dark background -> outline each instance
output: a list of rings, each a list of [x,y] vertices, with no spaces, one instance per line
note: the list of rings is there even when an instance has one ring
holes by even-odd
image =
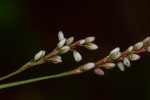
[[[0,83],[3,83],[27,79],[42,76],[58,73],[70,70],[89,61],[89,60],[96,61],[105,56],[114,48],[118,46],[123,50],[148,36],[150,32],[150,0],[59,0],[61,1],[53,0],[41,0],[37,1],[31,0],[1,0],[0,3],[0,76],[3,76],[14,71],[32,58],[38,51],[42,49],[49,52],[58,44],[57,34],[60,30],[63,31],[66,37],[74,36],[76,40],[90,36],[95,36],[96,40],[95,43],[99,45],[99,49],[96,51],[90,51],[83,48],[78,48],[83,57],[83,61],[79,63],[75,63],[71,52],[63,56],[63,64],[54,65],[49,63],[29,69],[18,75],[4,81]],[[132,63],[132,68],[126,68],[126,72],[122,72],[117,68],[105,72],[105,76],[97,76],[91,71],[85,73],[80,75],[69,76],[64,78],[52,79],[35,83],[0,90],[0,99],[5,100],[131,100],[150,100],[150,62],[149,64],[150,55],[147,53],[141,55],[141,60]]]

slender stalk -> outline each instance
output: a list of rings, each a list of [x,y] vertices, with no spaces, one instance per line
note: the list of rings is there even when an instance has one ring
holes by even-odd
[[[0,78],[0,82],[1,81],[15,75],[27,69],[31,64],[31,62],[29,62],[27,63],[23,66],[17,70],[5,76]]]
[[[31,83],[35,82],[49,79],[62,77],[71,75],[76,74],[75,71],[67,71],[69,72],[65,72],[58,74],[47,76],[36,78],[26,80],[20,81],[9,83],[4,84],[0,85],[0,89],[9,88],[7,87],[12,87],[25,84]]]
[[[32,60],[27,63],[17,70],[7,75],[0,78],[0,81],[4,80],[18,74],[29,68],[34,66],[43,64],[48,62],[48,59],[58,54],[58,50],[55,48],[55,49],[51,51],[53,52],[51,52],[44,57],[38,61],[35,62],[33,61]],[[75,42],[69,47],[72,49],[77,47],[75,46],[79,46],[79,44],[80,40],[79,40]]]

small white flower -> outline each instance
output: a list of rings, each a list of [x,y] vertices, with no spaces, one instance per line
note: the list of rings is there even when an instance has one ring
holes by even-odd
[[[121,48],[117,47],[111,51],[110,54],[112,54],[121,50],[119,49]]]
[[[123,71],[125,70],[125,67],[122,62],[118,62],[117,65],[120,70]]]
[[[87,43],[85,46],[86,48],[90,50],[94,50],[98,49],[98,46],[96,44],[92,43]]]
[[[96,65],[92,62],[91,62],[89,63],[88,63],[82,66],[84,70],[87,70],[85,71],[93,69],[95,66]]]
[[[130,60],[134,61],[140,59],[140,56],[136,54],[130,54],[129,57]]]
[[[82,59],[82,57],[79,52],[78,52],[74,50],[73,53],[74,58],[76,62],[80,62]]]
[[[92,36],[90,37],[86,37],[85,40],[86,43],[90,43],[94,41],[95,39],[96,38]]]
[[[69,46],[65,46],[63,47],[59,50],[59,54],[63,54],[67,53],[70,49],[70,47]]]
[[[137,43],[133,46],[134,50],[138,50],[142,48],[143,46],[143,42],[139,42]]]
[[[111,60],[115,60],[119,58],[120,58],[121,54],[121,53],[122,52],[118,51],[116,52],[115,52],[111,54],[110,54],[109,58],[110,56]]]
[[[117,65],[114,63],[107,63],[103,65],[105,67],[103,68],[109,69],[113,68]]]
[[[34,61],[36,61],[40,59],[45,55],[45,51],[42,50],[38,52],[34,57]]]
[[[62,31],[61,31],[58,33],[58,37],[59,41],[62,41],[64,39],[64,35]]]
[[[62,40],[58,43],[57,48],[59,48],[63,47],[66,41],[66,38]]]
[[[144,43],[142,44],[148,43],[150,41],[150,37],[146,37],[142,42]]]
[[[128,48],[128,52],[131,52],[133,50],[133,46],[131,46]]]
[[[127,66],[128,67],[132,66],[130,64],[130,63],[129,59],[126,57],[124,57],[123,62],[123,64]]]
[[[80,45],[86,44],[85,43],[85,39],[81,39],[80,41]]]
[[[61,56],[57,55],[57,56],[52,57],[54,58],[50,58],[50,61],[54,63],[55,64],[61,63],[62,61]]]
[[[104,75],[104,71],[102,69],[98,68],[94,69],[94,71],[96,74],[102,76],[100,75]]]
[[[148,51],[149,53],[150,51],[150,47],[149,45],[147,49]]]
[[[66,45],[71,45],[73,43],[74,39],[74,37],[70,37],[68,40],[67,38]]]

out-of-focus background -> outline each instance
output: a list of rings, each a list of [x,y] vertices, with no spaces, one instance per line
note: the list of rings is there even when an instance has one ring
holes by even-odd
[[[55,48],[58,42],[57,34],[60,30],[63,31],[66,37],[74,36],[76,40],[90,36],[95,36],[96,40],[95,43],[99,45],[99,49],[96,51],[90,51],[84,48],[78,48],[83,57],[83,61],[79,63],[75,63],[71,52],[63,56],[63,64],[54,65],[50,63],[28,69],[22,73],[0,83],[0,84],[4,83],[38,77],[58,73],[72,69],[91,60],[96,61],[105,56],[114,48],[119,46],[123,50],[150,35],[150,0],[58,0],[39,1],[35,0],[1,0],[0,3],[0,76],[3,76],[14,71],[32,58],[40,50],[46,50],[48,54],[53,48]],[[126,68],[126,72],[121,72],[117,67],[111,70],[105,72],[105,76],[97,76],[92,71],[79,75],[70,76],[62,78],[48,80],[25,85],[0,90],[0,99],[3,100],[131,100],[150,100],[150,53],[141,54],[141,60],[132,63],[132,68]]]

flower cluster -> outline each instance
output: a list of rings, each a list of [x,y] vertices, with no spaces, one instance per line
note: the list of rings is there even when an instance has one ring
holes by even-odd
[[[147,52],[150,52],[150,37],[148,37],[141,41],[139,42],[134,45],[129,47],[126,51],[122,52],[120,52],[120,48],[118,47],[112,50],[111,51],[107,57],[106,56],[105,61],[101,62],[102,63],[97,64],[93,62],[88,63],[78,68],[77,67],[78,72],[82,72],[90,70],[94,68],[94,72],[99,75],[104,75],[103,67],[105,69],[111,69],[115,67],[116,66],[122,71],[126,70],[125,69],[125,65],[127,67],[131,67],[131,65],[130,61],[135,61],[140,59],[140,56],[136,53],[140,52],[140,50],[144,49],[145,51],[145,48]],[[74,37],[72,37],[68,38],[68,39],[64,37],[64,35],[62,31],[61,30],[58,34],[58,39],[59,41],[57,45],[56,50],[59,52],[47,59],[50,61],[55,64],[61,63],[62,61],[62,57],[59,55],[67,53],[68,51],[72,51],[73,53],[74,60],[77,62],[79,62],[83,59],[82,58],[81,54],[77,51],[76,47],[79,46],[84,47],[90,50],[94,50],[98,49],[98,46],[92,42],[95,40],[95,37],[91,36],[92,37],[87,37],[84,39],[82,39],[73,43],[74,39]],[[36,54],[34,58],[34,60],[35,62],[43,58],[45,54],[45,51],[42,50]]]
[[[143,49],[143,50],[147,50],[147,52],[150,52],[150,37],[145,38],[143,41],[142,41],[135,44],[136,45],[131,46],[125,51],[121,53],[120,50],[120,49],[121,48],[117,47],[110,52],[109,56],[107,56],[107,61],[104,63],[97,66],[94,70],[95,73],[99,75],[104,75],[104,70],[103,72],[102,68],[109,69],[114,68],[116,66],[122,71],[126,70],[125,69],[125,65],[127,67],[131,67],[131,65],[130,61],[135,61],[140,59],[140,56],[135,52],[138,52]]]
[[[71,51],[73,52],[73,56],[76,62],[80,62],[82,59],[82,57],[80,53],[76,50],[75,50],[77,46],[83,46],[90,50],[94,50],[98,49],[98,46],[96,44],[92,43],[95,39],[95,37],[91,36],[92,37],[88,37],[84,39],[82,39],[76,42],[75,45],[72,45],[74,41],[74,37],[72,37],[68,38],[68,39],[64,37],[64,35],[62,31],[61,30],[58,34],[58,39],[59,41],[56,48],[58,52],[58,53],[53,56],[49,58],[48,57],[48,61],[50,61],[55,64],[61,63],[62,61],[62,59],[60,55],[63,54],[68,53],[66,52]],[[45,54],[45,51],[41,50],[40,52],[35,55],[34,60],[35,61],[37,61],[43,58]]]

